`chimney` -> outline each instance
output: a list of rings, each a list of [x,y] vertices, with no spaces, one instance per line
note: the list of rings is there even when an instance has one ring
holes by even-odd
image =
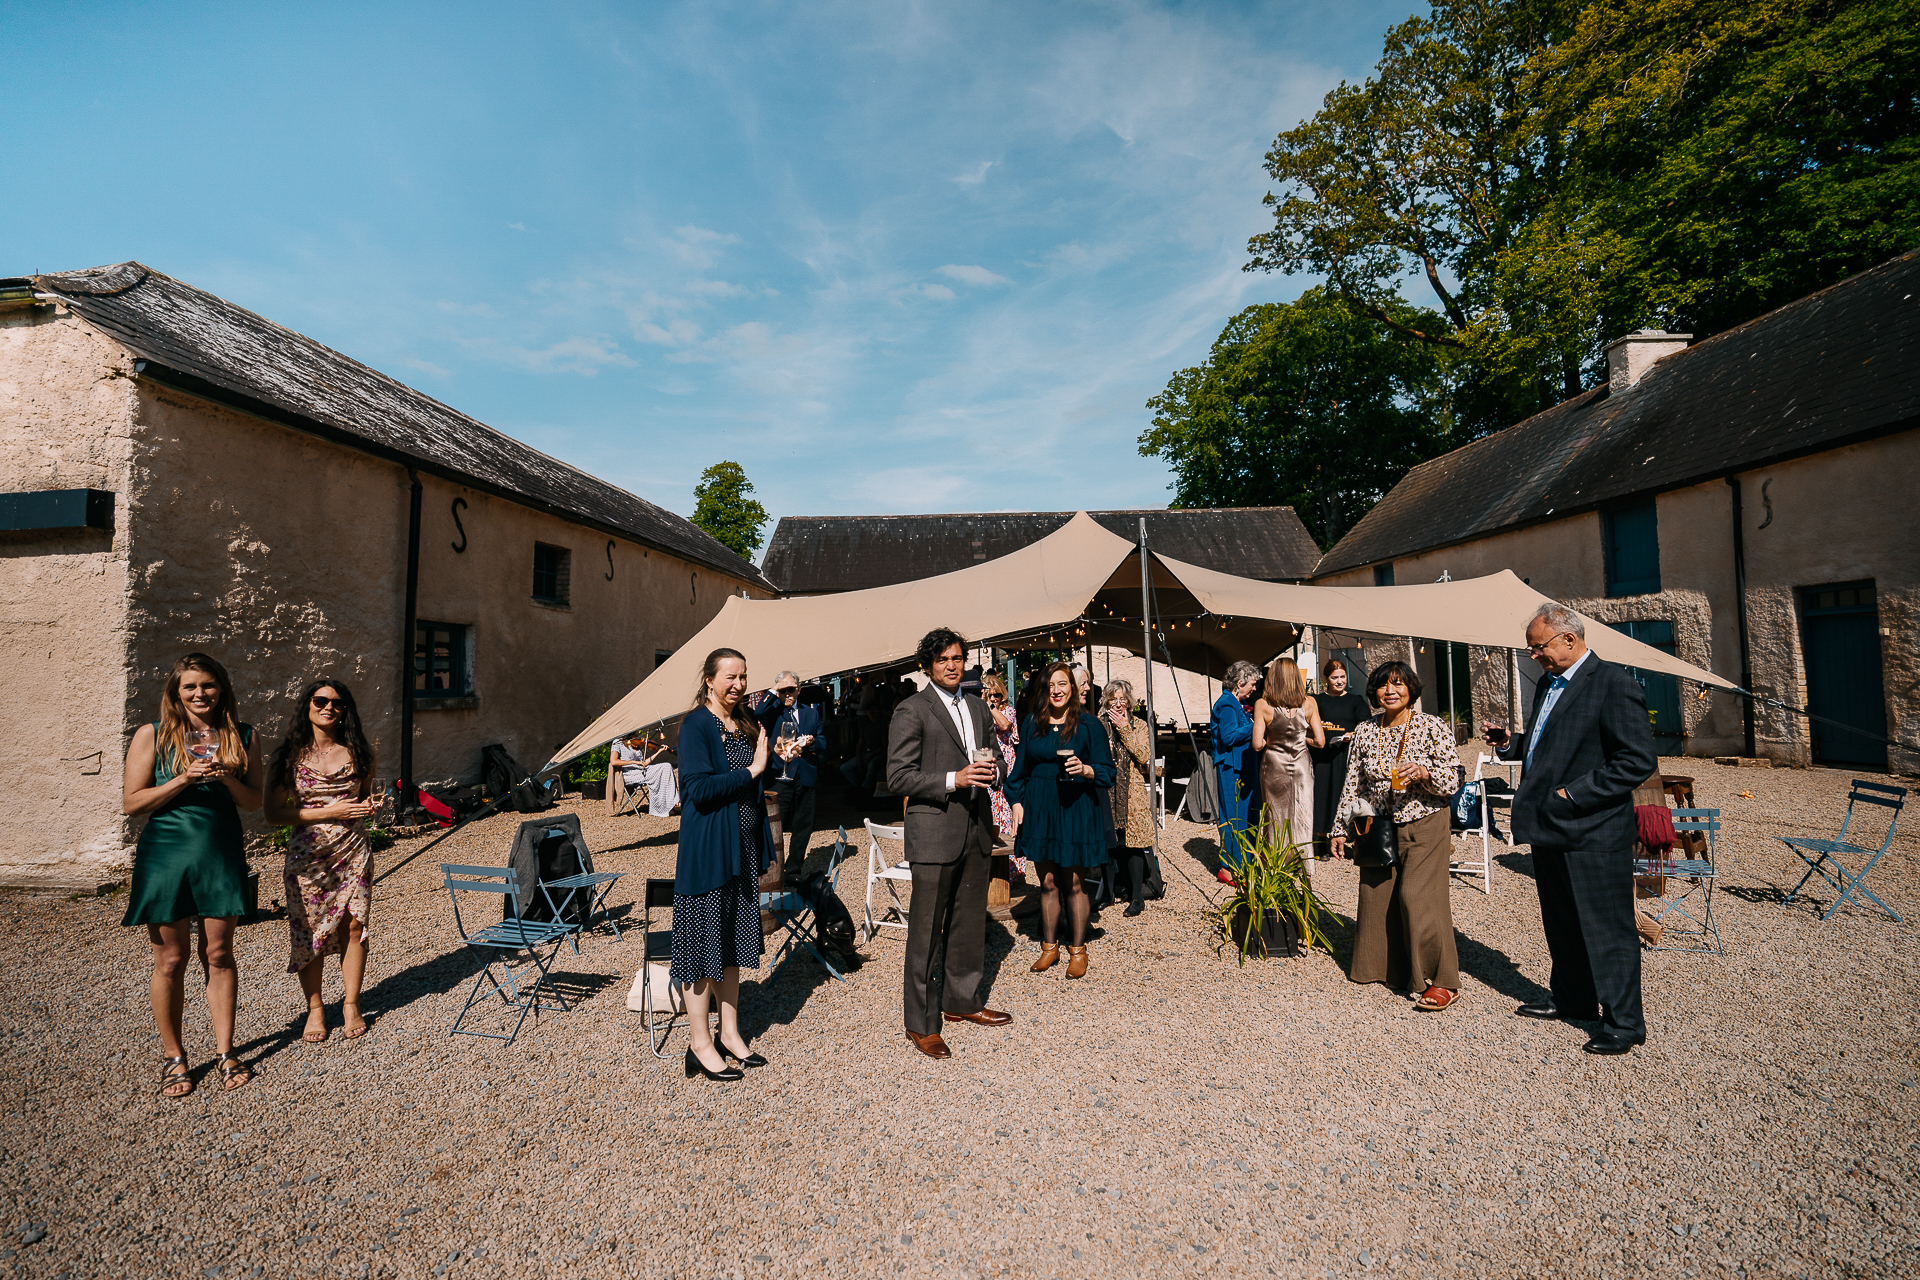
[[[1655,363],[1665,357],[1686,348],[1693,334],[1674,334],[1652,329],[1642,329],[1605,345],[1609,368],[1609,387],[1612,392],[1620,392],[1634,386]]]

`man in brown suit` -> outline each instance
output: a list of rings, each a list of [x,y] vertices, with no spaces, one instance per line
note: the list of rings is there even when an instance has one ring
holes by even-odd
[[[917,1049],[935,1059],[952,1056],[940,1033],[942,1020],[996,1026],[1011,1022],[1011,1014],[985,1008],[979,996],[985,957],[985,910],[990,878],[993,823],[989,787],[998,780],[998,764],[973,761],[974,749],[993,747],[991,721],[984,703],[961,690],[966,642],[956,632],[937,628],[922,639],[916,655],[931,684],[901,702],[894,712],[889,731],[886,777],[889,791],[908,797],[905,825],[906,857],[912,873],[904,979],[905,1032]]]

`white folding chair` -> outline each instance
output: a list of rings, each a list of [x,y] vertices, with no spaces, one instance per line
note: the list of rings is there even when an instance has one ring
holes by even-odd
[[[868,818],[864,824],[869,838],[868,871],[865,902],[865,940],[870,943],[882,926],[907,931],[906,905],[899,896],[897,883],[911,884],[911,869],[904,856],[904,825],[880,825]],[[874,912],[874,885],[883,881],[891,902],[877,919]],[[899,843],[901,850],[898,860],[881,845],[882,840]]]
[[[1471,785],[1477,786],[1481,794],[1480,824],[1478,828],[1464,833],[1467,838],[1478,836],[1482,846],[1480,858],[1476,861],[1465,860],[1456,855],[1450,862],[1450,872],[1481,878],[1483,893],[1491,894],[1491,847],[1496,829],[1492,812],[1496,806],[1508,811],[1510,832],[1513,797],[1511,793],[1492,793],[1487,785],[1489,767],[1507,771],[1507,781],[1510,788],[1516,791],[1520,762],[1503,760],[1482,752],[1478,757]]]

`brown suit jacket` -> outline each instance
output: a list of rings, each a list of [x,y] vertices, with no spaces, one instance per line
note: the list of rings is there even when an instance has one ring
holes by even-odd
[[[889,727],[886,786],[893,793],[908,796],[905,824],[906,859],[913,863],[953,863],[975,847],[990,855],[993,825],[989,789],[981,787],[946,790],[946,773],[960,771],[970,763],[956,725],[941,702],[938,688],[931,685],[898,704]],[[981,700],[966,694],[964,704],[973,724],[976,744],[990,748],[994,741],[989,712]]]

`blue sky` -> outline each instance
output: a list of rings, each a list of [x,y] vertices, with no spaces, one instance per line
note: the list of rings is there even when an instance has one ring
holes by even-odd
[[[1199,362],[1227,317],[1246,304],[1292,298],[1311,281],[1242,273],[1246,239],[1265,225],[1263,150],[1342,78],[1362,78],[1408,4],[928,4],[891,3],[218,6],[0,4],[0,33],[14,69],[0,86],[0,159],[10,180],[0,211],[0,275],[137,259],[308,334],[527,442],[684,514],[705,465],[741,461],[772,515],[1164,506],[1167,468],[1136,453],[1147,400],[1176,369]]]

